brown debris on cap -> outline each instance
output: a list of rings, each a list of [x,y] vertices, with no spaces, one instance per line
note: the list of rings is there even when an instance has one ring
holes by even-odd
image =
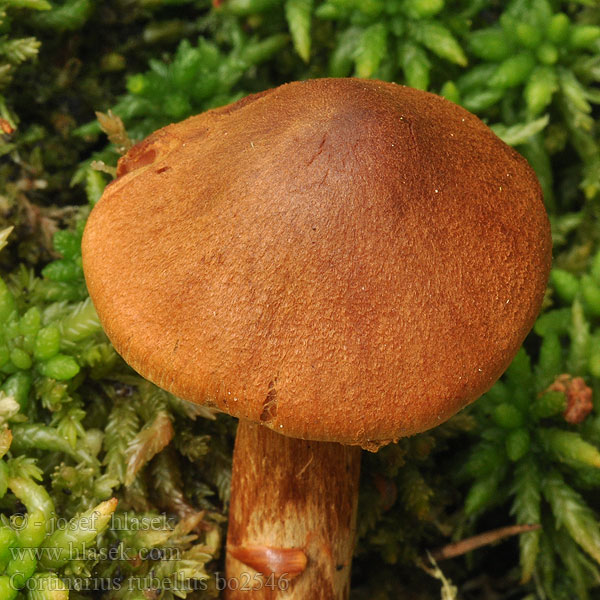
[[[288,84],[158,130],[119,161],[119,178],[107,188],[89,219],[83,241],[84,268],[89,291],[109,337],[127,362],[148,379],[187,400],[214,405],[233,415],[259,422],[285,435],[373,447],[436,426],[486,391],[507,367],[537,317],[552,260],[550,233],[538,182],[525,160],[467,111],[435,95],[384,82],[349,79],[322,79]]]

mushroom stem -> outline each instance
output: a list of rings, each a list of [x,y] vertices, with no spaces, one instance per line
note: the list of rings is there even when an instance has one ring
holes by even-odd
[[[228,600],[267,600],[284,597],[288,600],[343,600],[348,598],[350,585],[350,571],[355,539],[355,528],[361,448],[333,443],[300,440],[283,436],[261,425],[240,421],[235,442],[225,578],[222,582],[227,589],[225,596]]]

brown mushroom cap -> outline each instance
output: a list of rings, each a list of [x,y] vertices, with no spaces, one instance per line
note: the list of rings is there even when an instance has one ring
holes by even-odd
[[[185,399],[216,406],[230,414],[261,423],[288,436],[372,446],[434,427],[485,392],[507,367],[534,322],[542,301],[551,261],[550,231],[538,181],[526,162],[469,112],[435,95],[389,83],[351,79],[324,79],[291,83],[161,129],[131,150],[119,163],[119,178],[109,186],[89,218],[83,241],[84,268],[89,291],[107,333],[119,353],[143,376]]]

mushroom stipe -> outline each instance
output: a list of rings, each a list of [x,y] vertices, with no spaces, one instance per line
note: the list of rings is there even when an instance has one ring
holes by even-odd
[[[144,377],[188,400],[212,405],[240,419],[234,458],[227,565],[230,580],[263,572],[262,582],[289,564],[294,573],[285,589],[229,590],[227,598],[345,599],[348,595],[361,447],[371,449],[436,426],[488,390],[512,360],[540,310],[551,263],[550,230],[539,185],[528,163],[469,112],[435,95],[386,82],[351,79],[322,79],[286,84],[161,129],[134,147],[118,162],[118,176],[91,213],[83,239],[84,268],[89,291],[107,333],[119,353]]]

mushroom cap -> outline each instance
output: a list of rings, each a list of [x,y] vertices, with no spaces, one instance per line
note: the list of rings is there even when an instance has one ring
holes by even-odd
[[[118,178],[109,185],[90,215],[82,244],[87,286],[107,334],[122,357],[143,376],[184,399],[207,404],[293,437],[356,444],[370,448],[438,425],[489,389],[509,364],[532,326],[541,306],[551,262],[551,237],[539,185],[529,164],[471,113],[439,96],[390,83],[353,79],[321,79],[287,84],[160,129],[119,160]]]

